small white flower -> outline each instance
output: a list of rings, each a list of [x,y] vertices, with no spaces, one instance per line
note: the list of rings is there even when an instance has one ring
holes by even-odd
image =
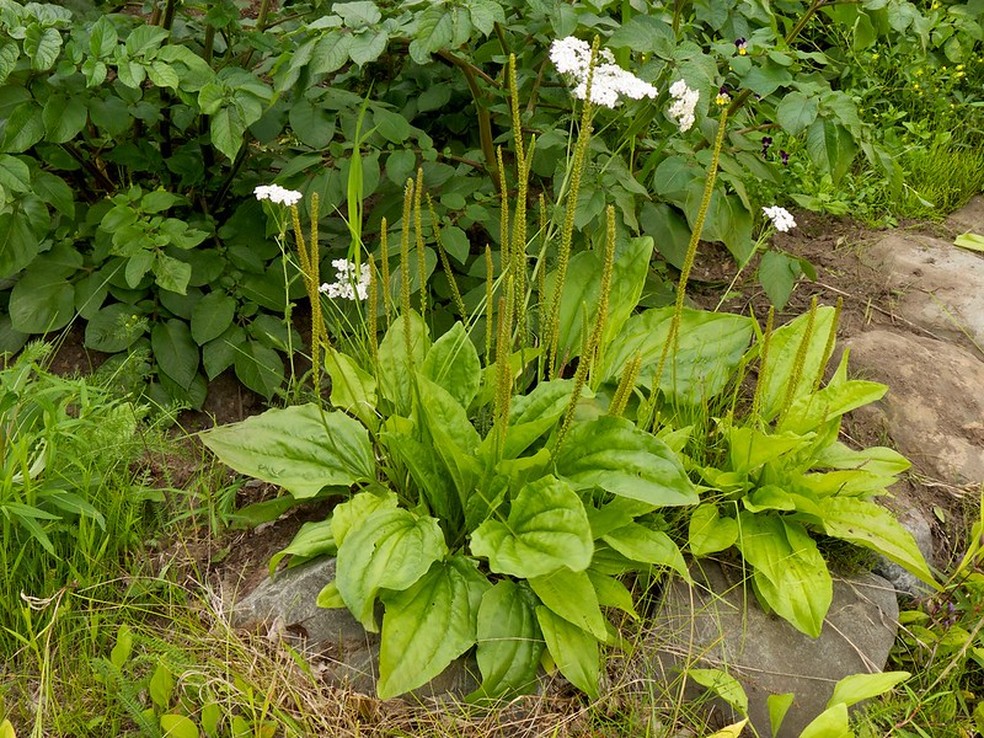
[[[796,227],[796,223],[792,215],[784,208],[778,206],[762,208],[764,213],[772,222],[777,231],[786,232]]]
[[[613,54],[608,49],[603,49],[597,54],[602,63],[596,64],[592,75],[591,92],[591,103],[614,109],[619,104],[621,95],[636,100],[646,97],[655,98],[659,93],[655,87],[615,64]],[[556,40],[551,44],[550,57],[558,71],[573,78],[575,85],[572,91],[575,96],[582,100],[586,99],[591,53],[591,46],[585,41],[571,36]]]
[[[695,122],[695,109],[699,99],[699,91],[688,87],[685,81],[680,79],[668,88],[673,102],[667,114],[678,126],[683,133],[689,130]]]
[[[324,283],[319,288],[319,292],[326,294],[332,299],[340,298],[348,300],[367,300],[370,277],[369,268],[364,264],[361,270],[361,274],[356,274],[356,265],[346,259],[336,259],[331,262],[336,271],[336,281],[332,283]]]
[[[294,205],[302,199],[302,192],[287,189],[275,184],[271,185],[260,185],[254,188],[254,195],[258,201],[269,200],[274,203],[289,206]]]

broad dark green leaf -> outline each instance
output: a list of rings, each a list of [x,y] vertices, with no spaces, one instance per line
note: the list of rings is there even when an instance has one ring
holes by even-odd
[[[42,117],[42,108],[36,104],[32,99],[17,105],[10,114],[5,127],[2,148],[5,152],[18,153],[25,151],[41,140],[44,136],[45,129]]]
[[[777,108],[776,115],[776,120],[785,131],[794,137],[813,123],[818,113],[819,105],[817,98],[798,91],[792,91],[785,95]]]
[[[40,240],[31,227],[28,216],[22,211],[0,213],[0,279],[12,276],[32,262],[40,248]]]
[[[156,324],[151,331],[151,349],[160,369],[182,388],[187,389],[197,373],[199,362],[199,351],[191,336],[187,323],[176,318]]]
[[[234,298],[219,289],[206,295],[198,301],[192,311],[191,324],[191,334],[197,344],[202,345],[220,336],[232,323],[235,314],[236,302]]]
[[[408,320],[401,315],[395,319],[379,345],[377,377],[380,395],[394,404],[398,414],[405,416],[409,414],[412,403],[412,388],[413,370],[421,368],[430,345],[426,326],[418,314],[412,310]],[[410,346],[411,354],[408,358],[405,322],[409,323]]]
[[[15,285],[10,295],[9,312],[13,328],[23,333],[42,334],[62,328],[70,322],[75,314],[75,289],[60,270],[42,268],[29,269]]]
[[[20,158],[4,154],[0,156],[0,185],[12,193],[31,191],[31,173],[27,163]]]
[[[818,119],[807,129],[806,148],[811,160],[824,172],[829,173],[835,185],[848,172],[858,148],[850,132],[844,126],[825,119]]]
[[[236,376],[250,389],[261,395],[268,400],[272,398],[277,389],[281,387],[285,378],[285,371],[283,361],[280,355],[277,351],[254,340],[247,340],[236,353],[234,361]]]
[[[375,460],[367,432],[360,423],[341,412],[322,412],[315,404],[271,410],[238,423],[218,427],[201,434],[202,442],[225,463],[237,471],[283,487],[299,498],[312,497],[327,485],[348,486],[373,479],[375,475]]]
[[[85,328],[85,346],[105,353],[115,353],[124,350],[134,343],[144,332],[144,325],[141,324],[139,311],[132,306],[124,303],[115,303],[102,308],[91,317]]]
[[[61,35],[56,29],[49,27],[43,27],[38,24],[32,24],[27,27],[23,42],[24,53],[31,59],[33,70],[42,71],[50,69],[57,59],[62,47],[62,40]]]
[[[85,126],[88,114],[85,106],[79,97],[65,96],[56,94],[48,98],[43,109],[42,118],[45,130],[45,139],[52,143],[64,143],[73,139]]]

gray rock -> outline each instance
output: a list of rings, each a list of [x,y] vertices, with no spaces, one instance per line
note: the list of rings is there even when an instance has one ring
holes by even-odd
[[[272,638],[282,638],[301,650],[315,663],[328,683],[366,694],[375,694],[379,651],[379,635],[367,632],[347,609],[327,609],[316,607],[316,597],[323,587],[335,578],[335,558],[322,558],[279,573],[264,580],[250,593],[232,604],[230,622],[235,627],[266,634]],[[477,665],[469,659],[458,659],[434,680],[411,693],[412,698],[436,697],[446,695],[463,696],[477,689]]]
[[[900,294],[892,309],[905,319],[939,337],[961,343],[969,348],[984,347],[984,269],[984,256],[958,248],[948,241],[898,232],[890,232],[869,248],[863,258],[884,273],[888,286]]]
[[[761,736],[771,735],[766,701],[769,695],[793,692],[795,696],[778,737],[793,738],[817,715],[823,711],[837,681],[850,674],[882,671],[897,633],[898,606],[893,586],[879,576],[870,573],[854,579],[835,579],[833,600],[820,637],[815,640],[802,634],[780,618],[765,613],[756,602],[750,587],[743,585],[739,568],[724,568],[715,562],[701,561],[702,572],[694,576],[698,583],[694,588],[677,579],[669,585],[651,630],[658,649],[648,660],[648,667],[664,684],[678,680],[682,663],[696,668],[724,668],[743,685],[749,699],[749,718]],[[711,703],[723,723],[738,719],[723,702],[716,700]],[[688,693],[695,696],[701,689],[689,681]]]
[[[957,485],[979,485],[984,478],[984,363],[971,353],[955,345],[924,338],[878,330],[863,333],[848,340],[845,345],[851,349],[851,366],[854,374],[889,385],[890,391],[875,407],[882,413],[886,427],[898,450],[910,459],[917,470],[931,477]]]
[[[984,197],[979,196],[974,198],[964,207],[950,215],[947,220],[947,225],[957,233],[972,232],[984,235]]]
[[[938,566],[935,554],[935,543],[931,524],[925,512],[911,498],[912,492],[895,492],[895,498],[891,507],[896,510],[897,519],[913,537],[923,556],[931,568]],[[873,571],[892,583],[898,593],[910,597],[921,597],[933,593],[932,588],[899,565],[881,556]]]

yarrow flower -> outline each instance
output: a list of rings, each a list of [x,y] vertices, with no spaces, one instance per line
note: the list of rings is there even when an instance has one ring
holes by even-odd
[[[681,132],[685,132],[691,128],[695,121],[695,110],[699,97],[699,91],[689,88],[685,81],[681,79],[674,83],[669,89],[673,102],[668,112],[669,117],[679,126]]]
[[[269,200],[274,203],[289,206],[294,205],[302,199],[302,192],[287,189],[275,184],[273,185],[260,185],[254,188],[254,195],[258,201]]]
[[[332,299],[339,298],[350,300],[366,300],[368,296],[368,291],[370,279],[370,273],[368,267],[363,265],[360,275],[356,273],[356,264],[345,259],[332,260],[332,265],[336,271],[336,281],[332,283],[324,283],[319,288],[319,292],[326,294]]]
[[[792,215],[784,208],[778,206],[762,208],[764,213],[772,222],[777,231],[786,232],[796,227],[796,223]]]
[[[657,88],[618,66],[610,50],[601,49],[593,72],[591,86],[591,103],[614,109],[619,103],[622,96],[632,99],[655,98],[658,94]],[[591,56],[591,47],[589,43],[572,36],[557,40],[551,44],[550,57],[558,71],[571,77],[576,83],[572,91],[575,96],[582,100],[586,99]]]

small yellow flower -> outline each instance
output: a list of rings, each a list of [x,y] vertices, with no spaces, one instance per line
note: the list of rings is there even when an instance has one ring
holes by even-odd
[[[956,68],[957,71],[960,71],[964,69],[966,65],[962,64],[958,64]]]
[[[922,69],[916,69],[914,73],[915,76],[921,76],[923,71]]]

